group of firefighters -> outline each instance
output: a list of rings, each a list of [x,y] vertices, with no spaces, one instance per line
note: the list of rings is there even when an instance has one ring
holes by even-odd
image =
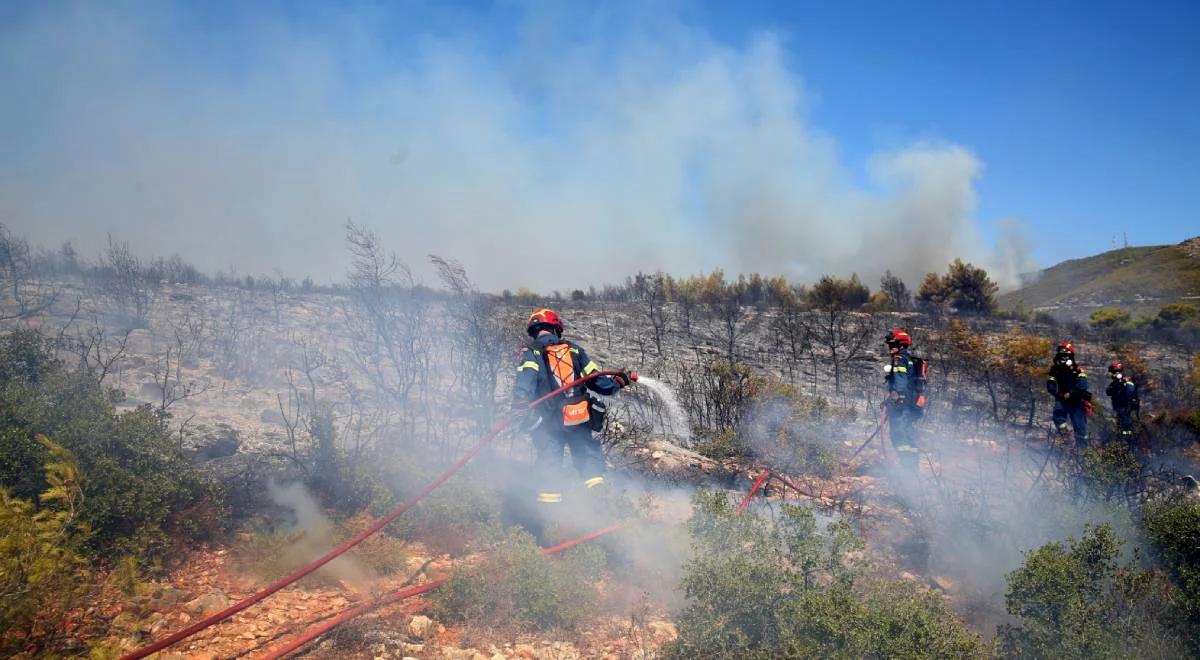
[[[521,413],[523,428],[532,437],[538,478],[531,485],[531,498],[539,505],[559,504],[572,495],[588,493],[605,485],[605,460],[600,443],[592,433],[601,430],[606,409],[603,401],[590,395],[591,391],[609,397],[636,380],[636,374],[624,369],[590,378],[585,383],[568,388],[528,411],[528,403],[600,370],[581,346],[563,338],[564,324],[556,312],[544,308],[534,311],[526,324],[529,341],[521,351],[514,390],[514,409]],[[885,367],[884,417],[890,430],[890,441],[902,467],[912,472],[918,471],[920,451],[914,427],[925,411],[926,366],[924,360],[911,354],[912,338],[904,329],[893,329],[883,338],[890,357]],[[1092,407],[1087,375],[1077,361],[1074,345],[1064,341],[1057,346],[1045,387],[1054,400],[1052,418],[1056,430],[1063,436],[1073,431],[1076,446],[1086,447],[1089,441],[1088,422]],[[1108,365],[1110,381],[1106,389],[1117,419],[1117,432],[1124,441],[1132,443],[1139,406],[1137,386],[1120,361]],[[563,453],[568,446],[577,477],[568,477],[562,469]]]

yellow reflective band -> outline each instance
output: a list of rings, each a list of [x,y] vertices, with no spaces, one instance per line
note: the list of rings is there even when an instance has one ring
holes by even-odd
[[[540,372],[540,368],[536,361],[525,361],[516,369],[519,371],[526,369],[532,369]]]
[[[569,348],[570,352],[574,354],[579,354],[579,349],[575,348]]]
[[[916,453],[918,452],[917,448],[910,445],[900,445],[896,447],[896,452],[909,452]]]
[[[604,483],[604,479],[602,476],[598,476],[586,480],[585,484],[589,489]]]
[[[902,373],[907,373],[907,367],[900,366],[896,366],[894,369],[895,372]]]
[[[540,503],[560,503],[562,500],[562,495],[559,493],[538,493],[537,500]]]
[[[589,361],[589,363],[584,367],[583,371],[583,375],[588,375],[598,370],[598,366],[596,365],[594,361]]]

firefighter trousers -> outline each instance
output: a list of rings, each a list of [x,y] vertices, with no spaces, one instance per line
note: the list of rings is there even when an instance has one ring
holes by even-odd
[[[920,412],[912,408],[904,401],[889,403],[887,409],[890,440],[902,467],[910,471],[915,472],[919,470],[919,451],[916,439],[915,423],[920,416]]]
[[[1085,405],[1081,403],[1070,403],[1060,400],[1055,400],[1052,417],[1056,428],[1059,432],[1065,432],[1068,428],[1068,422],[1074,433],[1076,446],[1088,446],[1088,423]]]

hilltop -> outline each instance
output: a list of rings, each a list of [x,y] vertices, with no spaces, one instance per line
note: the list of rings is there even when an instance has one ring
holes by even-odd
[[[1200,236],[1174,245],[1123,248],[1084,258],[1065,261],[1042,271],[1024,287],[1001,296],[1000,303],[1008,308],[1022,304],[1026,309],[1045,311],[1061,317],[1082,318],[1098,307],[1119,306],[1134,312],[1152,312],[1166,304],[1200,296]]]

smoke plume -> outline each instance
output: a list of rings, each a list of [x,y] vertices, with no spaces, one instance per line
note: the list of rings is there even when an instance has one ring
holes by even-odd
[[[558,288],[616,281],[639,269],[689,273],[715,268],[785,274],[800,279],[857,271],[868,283],[888,267],[911,282],[958,256],[988,265],[991,251],[978,236],[975,211],[980,159],[963,146],[925,142],[877,154],[866,164],[842,162],[837,142],[810,121],[811,98],[777,34],[764,33],[729,44],[663,10],[611,7],[574,10],[537,5],[497,17],[502,29],[475,32],[433,7],[398,16],[381,9],[333,9],[305,18],[249,11],[217,25],[203,11],[151,6],[37,4],[16,12],[0,29],[0,80],[13,102],[0,111],[0,220],[46,244],[72,238],[85,255],[97,252],[110,232],[144,254],[181,254],[209,271],[234,267],[242,273],[285,272],[329,281],[346,272],[340,229],[347,218],[372,227],[412,265],[429,253],[454,256],[488,290],[525,286],[545,290],[548,272]]]

